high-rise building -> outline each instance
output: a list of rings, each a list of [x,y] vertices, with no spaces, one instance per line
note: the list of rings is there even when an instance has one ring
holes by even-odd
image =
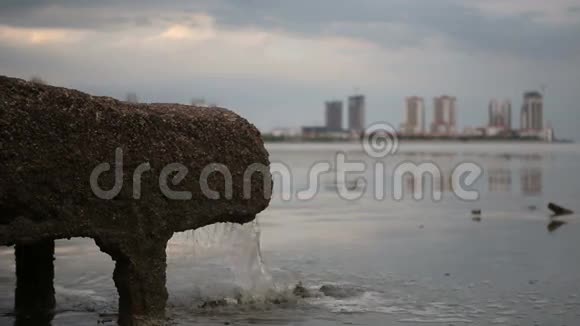
[[[415,96],[406,98],[406,121],[404,125],[402,130],[404,134],[415,135],[425,134],[425,107],[423,98]]]
[[[134,92],[128,92],[126,96],[126,101],[130,103],[139,103],[138,97],[136,93]]]
[[[501,103],[495,99],[491,99],[489,106],[489,127],[501,129],[506,130],[512,130],[511,115],[511,102],[508,100],[503,101]]]
[[[491,127],[495,127],[498,125],[503,125],[502,116],[501,118],[500,111],[500,104],[498,100],[494,99],[493,98],[490,102],[488,107],[489,121],[488,125]]]
[[[510,100],[504,100],[502,103],[501,107],[501,111],[503,115],[504,119],[505,127],[507,130],[511,130],[513,128],[512,123],[512,105]]]
[[[538,91],[534,91],[524,93],[524,100],[521,113],[521,129],[527,131],[539,131],[543,130],[543,97]]]
[[[434,98],[434,120],[431,126],[431,132],[435,135],[446,135],[446,136],[455,134],[457,129],[456,126],[456,98],[451,96],[443,95],[443,96]]]
[[[330,131],[341,131],[343,127],[343,101],[330,101],[326,103],[326,128]]]
[[[365,127],[365,99],[364,95],[353,95],[348,98],[348,121],[349,125],[348,127],[350,131],[359,132],[364,131]]]

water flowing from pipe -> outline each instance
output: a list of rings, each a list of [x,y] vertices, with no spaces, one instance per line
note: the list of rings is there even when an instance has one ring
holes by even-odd
[[[209,254],[216,254],[221,255],[223,261],[231,271],[233,275],[235,283],[243,290],[255,294],[264,294],[275,287],[272,277],[263,261],[260,243],[260,227],[258,222],[254,221],[243,225],[227,223],[217,224],[193,231],[191,235],[195,256],[203,256]]]
[[[173,281],[178,287],[177,292],[182,291],[184,296],[187,290],[183,283],[193,288],[188,291],[197,291],[201,300],[212,299],[232,298],[235,300],[245,302],[268,301],[284,292],[288,288],[275,283],[272,275],[263,260],[260,242],[260,227],[257,221],[242,225],[229,223],[222,223],[175,235],[168,245],[169,281]],[[171,274],[180,275],[180,279],[172,279]],[[180,270],[174,273],[170,272],[172,268]]]

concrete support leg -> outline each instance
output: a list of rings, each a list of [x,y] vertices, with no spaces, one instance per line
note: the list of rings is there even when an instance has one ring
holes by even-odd
[[[169,237],[158,239],[126,239],[122,241],[96,240],[101,250],[109,254],[116,263],[113,278],[119,294],[119,324],[125,326],[163,324],[165,316],[165,308],[168,297],[166,286],[166,247]]]
[[[32,244],[17,244],[15,247],[16,269],[17,281],[15,297],[15,310],[17,314],[32,315],[51,315],[55,305],[55,292],[53,283],[54,275],[54,242],[52,239]]]

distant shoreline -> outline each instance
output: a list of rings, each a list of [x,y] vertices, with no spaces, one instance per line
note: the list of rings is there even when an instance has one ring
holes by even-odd
[[[398,140],[402,143],[426,142],[441,143],[484,143],[488,142],[495,143],[530,143],[553,144],[572,144],[576,142],[572,140],[557,139],[550,142],[534,138],[519,138],[469,137],[399,137]],[[308,143],[360,143],[360,141],[351,139],[312,138],[306,138],[292,137],[290,138],[265,136],[263,138],[265,143],[289,143],[293,144]]]

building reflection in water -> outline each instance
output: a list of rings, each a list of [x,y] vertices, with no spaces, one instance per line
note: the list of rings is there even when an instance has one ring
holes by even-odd
[[[542,156],[530,155],[523,157],[508,157],[499,165],[497,161],[480,163],[484,173],[476,182],[468,188],[490,193],[508,193],[521,191],[522,196],[537,196],[543,194],[543,166],[529,163],[530,159],[536,162],[542,160]],[[407,173],[402,176],[403,193],[405,197],[411,198],[422,193],[427,198],[436,193],[454,193],[452,178],[453,172],[457,165],[452,161],[438,162],[440,177],[427,172],[420,174]],[[347,174],[344,186],[347,191],[369,191],[373,189],[376,181],[373,174],[362,175],[358,173]],[[332,173],[323,174],[321,180],[326,190],[335,192],[341,186],[337,182],[337,171],[333,169]],[[387,168],[385,172],[384,186],[388,191],[395,183],[393,171]],[[521,175],[519,188],[517,174]],[[366,182],[366,187],[364,182],[360,182],[361,176]]]
[[[500,168],[495,169],[490,169],[488,173],[488,180],[489,192],[511,192],[512,188],[512,179],[511,170]]]
[[[441,178],[435,178],[425,175],[419,177],[421,182],[416,182],[418,177],[411,174],[406,174],[403,181],[404,193],[411,196],[422,191],[427,195],[433,192],[449,193],[453,192],[452,171],[442,171]],[[507,168],[495,168],[487,170],[488,192],[493,193],[499,192],[508,193],[518,189],[514,188],[514,179],[512,175],[512,170]],[[522,195],[527,196],[534,196],[541,195],[543,190],[543,173],[540,167],[526,168],[521,169],[521,178],[520,182]],[[418,189],[421,184],[423,189]]]
[[[531,196],[540,195],[542,192],[543,183],[542,180],[542,169],[535,167],[537,168],[523,168],[521,171],[521,183],[522,193],[526,196]]]
[[[453,191],[452,178],[452,173],[450,172],[446,173],[442,171],[441,177],[437,177],[425,174],[420,177],[418,177],[412,174],[408,173],[403,176],[403,192],[408,195],[413,196],[423,193],[425,197],[431,196],[434,193],[448,193]]]
[[[420,190],[415,188],[415,178],[413,175],[407,174],[404,177],[404,193],[414,195],[416,191]],[[424,181],[424,177],[423,180],[421,181]]]
[[[452,175],[452,171],[442,171],[442,173],[441,178],[436,178],[432,181],[434,181],[434,185],[433,189],[434,191],[438,191],[444,193],[453,191]]]

